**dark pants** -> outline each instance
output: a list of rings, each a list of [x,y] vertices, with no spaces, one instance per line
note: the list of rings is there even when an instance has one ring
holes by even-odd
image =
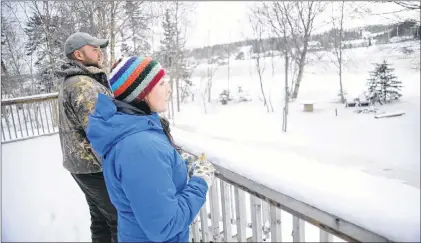
[[[91,232],[92,242],[117,242],[117,213],[115,208],[109,198],[102,171],[101,173],[83,174],[71,174],[85,195],[90,210],[91,220]]]

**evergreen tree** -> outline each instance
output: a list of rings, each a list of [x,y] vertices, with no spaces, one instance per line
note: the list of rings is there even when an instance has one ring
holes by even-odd
[[[34,65],[37,69],[39,84],[42,85],[47,93],[55,91],[57,78],[54,72],[58,70],[61,64],[68,61],[63,52],[63,46],[66,39],[69,35],[75,31],[75,23],[69,23],[71,11],[66,11],[68,9],[56,2],[45,2],[41,3],[35,2],[36,11],[30,17],[27,23],[24,31],[28,38],[25,48],[27,56],[35,54],[36,58]],[[55,10],[60,8],[60,16]]]
[[[148,6],[146,2],[127,1],[124,6],[125,14],[128,18],[127,24],[122,28],[120,30],[121,37],[122,37],[121,52],[126,55],[141,55],[145,56],[151,54],[152,44],[148,41],[151,34],[151,21],[153,17],[149,15],[147,10]]]
[[[176,31],[174,22],[171,17],[172,14],[170,9],[166,9],[164,19],[162,23],[162,26],[164,30],[164,37],[161,41],[161,49],[162,61],[163,65],[167,67],[167,68],[171,67],[172,63],[172,59],[174,59],[174,57],[176,50],[176,45],[175,47],[176,39],[175,41],[176,35]]]
[[[368,89],[368,94],[371,100],[375,102],[376,101],[381,102],[389,102],[392,100],[399,99],[402,95],[400,92],[402,87],[401,83],[393,73],[394,69],[389,67],[389,64],[384,59],[384,62],[380,64],[375,64],[375,70],[369,73],[371,77],[367,81]]]

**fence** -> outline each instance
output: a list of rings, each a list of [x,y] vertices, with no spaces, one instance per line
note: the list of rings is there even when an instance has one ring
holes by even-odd
[[[48,94],[33,96],[23,97],[8,99],[3,99],[1,103],[2,138],[2,143],[31,138],[46,135],[54,134],[58,132],[58,107],[57,101],[58,93],[51,93],[53,94]]]
[[[279,242],[283,241],[290,242],[318,241],[323,242],[343,241],[362,242],[386,242],[390,240],[341,218],[290,197],[256,182],[220,166],[216,165],[216,178],[214,184],[209,190],[207,203],[200,211],[190,228],[190,242],[230,242],[234,241],[241,242]],[[1,105],[2,127],[2,143],[35,137],[43,135],[54,134],[58,132],[57,107],[57,93],[3,100]],[[312,226],[312,236],[308,238],[306,228],[310,230]]]

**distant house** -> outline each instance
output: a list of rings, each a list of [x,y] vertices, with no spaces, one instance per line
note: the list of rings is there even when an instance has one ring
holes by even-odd
[[[320,41],[309,41],[308,44],[308,50],[313,51],[317,50],[321,50],[323,47]]]
[[[371,32],[367,31],[361,29],[360,32],[361,37],[362,39],[366,39],[373,38],[373,34]]]
[[[239,48],[239,51],[236,57],[236,59],[244,60],[245,59],[251,59],[252,49],[252,45],[247,45],[249,46],[243,46]]]

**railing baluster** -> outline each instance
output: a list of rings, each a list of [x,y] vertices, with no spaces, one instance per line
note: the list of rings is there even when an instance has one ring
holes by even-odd
[[[221,203],[222,201],[222,212],[223,228],[224,242],[232,242],[232,231],[231,220],[230,207],[231,203],[230,196],[230,184],[227,183],[221,180],[220,179],[221,194],[222,198]]]
[[[262,229],[264,236],[265,240],[266,239],[269,237],[270,233],[270,226],[269,209],[269,204],[265,201],[262,200]]]
[[[25,114],[25,104],[22,104],[22,111],[24,119],[25,129],[26,127],[26,133],[29,138],[29,133],[27,123],[27,118]]]
[[[17,116],[20,130],[21,134],[21,137],[24,137],[23,133],[23,129],[21,123],[19,111],[19,105],[16,105]]]
[[[9,107],[11,108],[11,113],[13,124],[13,126],[16,140],[18,138],[16,128],[14,116],[13,111],[13,106]]]
[[[55,121],[57,126],[57,131],[59,128],[59,124],[60,126],[59,119],[59,104],[57,98],[56,101],[55,99],[53,103],[54,121]]]
[[[304,221],[295,216],[293,216],[293,233],[292,231],[293,237],[293,242],[305,242],[305,236]]]
[[[32,110],[34,113],[35,123],[36,121],[35,125],[36,123],[36,129],[39,136],[40,134],[39,127],[38,116],[36,112],[36,104],[32,104],[33,109]]]
[[[325,230],[320,229],[320,242],[333,242],[333,235],[328,233],[329,232],[323,231]]]
[[[246,234],[246,220],[247,214],[246,216],[245,197],[245,192],[237,187],[234,188],[236,211],[236,215],[237,235],[237,241],[240,242],[245,242],[247,241]]]
[[[253,234],[252,236],[253,242],[262,242],[262,225],[261,214],[262,212],[261,199],[258,198],[252,195],[250,195],[250,205],[252,224],[252,230]]]
[[[32,136],[36,135],[35,134],[35,133],[32,120],[32,116],[30,112],[30,104],[27,105],[27,106],[29,117],[31,128],[32,132]]]
[[[56,100],[50,100],[52,101],[48,102],[50,110],[51,119],[52,125],[52,129],[54,133],[56,130],[55,128],[57,124],[56,123],[55,117],[55,113],[53,113],[53,109],[55,101]]]
[[[13,139],[11,137],[10,125],[10,122],[8,118],[9,118],[8,113],[9,113],[9,109],[8,108],[10,107],[6,107],[6,114],[5,119],[8,131],[9,137],[9,139]]]
[[[2,136],[4,142],[6,140],[4,130],[3,121],[1,127],[2,125],[1,129],[2,127]]]
[[[41,107],[40,109],[40,104],[38,104],[37,109],[37,113],[39,110],[39,113],[41,121],[42,129],[44,135],[45,133],[44,124],[42,116]]]
[[[45,115],[47,126],[48,133],[50,133],[50,128],[49,121],[48,123],[49,117],[47,111],[45,102],[47,101],[44,101],[43,104]]]
[[[201,209],[200,212],[201,229],[202,231],[202,241],[205,242],[209,242],[209,232],[208,219],[208,215],[207,211],[206,202]]]
[[[274,205],[270,205],[270,223],[271,241],[274,242],[282,242],[282,238],[281,217],[281,210],[275,206]]]
[[[232,185],[230,185],[230,190],[231,206],[231,224],[235,224],[236,220],[235,221],[236,217],[235,204],[235,199],[234,186]]]
[[[215,242],[220,242],[220,229],[219,224],[220,218],[219,205],[218,187],[219,179],[215,179],[210,189],[210,204],[212,228],[212,241]]]
[[[197,215],[193,222],[191,227],[192,231],[192,234],[193,242],[200,242],[200,238],[199,223],[199,215]]]

